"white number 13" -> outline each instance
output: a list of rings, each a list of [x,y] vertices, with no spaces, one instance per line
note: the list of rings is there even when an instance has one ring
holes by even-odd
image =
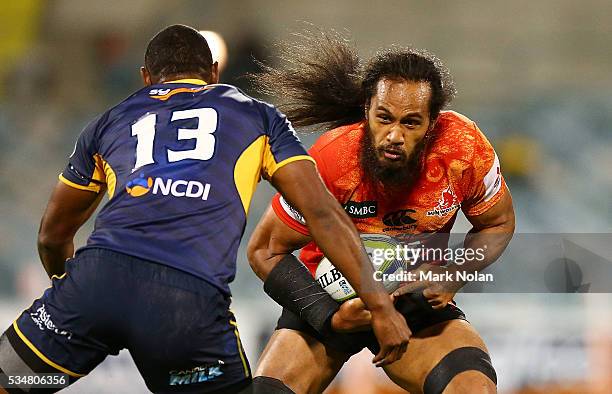
[[[216,131],[217,123],[217,111],[212,108],[201,108],[172,112],[171,121],[194,118],[198,118],[198,126],[194,129],[190,129],[178,128],[178,140],[196,139],[196,144],[194,149],[188,150],[175,151],[168,149],[167,151],[169,163],[188,159],[203,160],[203,161],[211,159],[214,153],[215,147],[215,136],[212,134]],[[157,114],[151,113],[138,120],[131,128],[131,135],[137,137],[136,158],[136,162],[132,172],[145,165],[156,163],[153,157],[153,144],[155,136],[155,127],[157,118]]]

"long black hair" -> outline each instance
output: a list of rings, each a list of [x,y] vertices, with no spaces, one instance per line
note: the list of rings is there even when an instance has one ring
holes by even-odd
[[[279,101],[279,107],[296,126],[318,125],[327,128],[332,128],[357,122],[364,119],[366,107],[375,93],[377,84],[383,78],[396,80],[421,81],[429,82],[432,92],[430,104],[430,117],[432,121],[438,116],[439,112],[449,104],[456,92],[452,78],[448,70],[439,59],[427,51],[410,48],[393,47],[377,53],[364,67],[355,49],[346,38],[335,32],[327,32],[316,30],[295,34],[296,40],[292,42],[282,42],[276,46],[279,53],[280,65],[274,66],[259,61],[262,72],[249,75],[249,80],[256,90]]]

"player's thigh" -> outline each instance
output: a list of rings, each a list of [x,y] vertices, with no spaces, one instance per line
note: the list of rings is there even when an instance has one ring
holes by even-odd
[[[469,323],[460,319],[454,319],[431,326],[415,334],[411,339],[406,352],[400,361],[384,368],[387,375],[398,385],[414,394],[422,393],[427,394],[441,393],[448,394],[468,393],[473,394],[496,393],[495,373],[491,366],[487,349],[481,337]]]
[[[259,361],[255,376],[265,376],[275,378],[280,380],[297,394],[320,393],[330,384],[350,355],[329,348],[309,335],[299,331],[290,329],[279,329],[274,332]]]
[[[140,286],[134,291],[134,301],[130,303],[130,327],[126,345],[149,390],[156,393],[187,392],[201,393],[216,392],[236,392],[235,387],[248,384],[251,379],[251,372],[238,331],[238,324],[230,309],[230,298],[208,283],[185,273],[163,267],[157,267],[154,274],[139,270]]]

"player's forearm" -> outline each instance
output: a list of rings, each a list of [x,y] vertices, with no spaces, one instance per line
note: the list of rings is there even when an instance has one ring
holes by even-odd
[[[464,249],[481,250],[483,258],[479,259],[474,258],[469,260],[464,264],[466,269],[470,269],[476,271],[482,270],[497,260],[506,248],[512,238],[514,231],[514,223],[504,223],[478,230],[471,230],[466,236],[464,243]]]
[[[311,234],[325,255],[344,276],[355,290],[364,303],[370,311],[375,311],[392,305],[381,283],[373,280],[373,267],[364,249],[360,238],[353,224],[340,205],[336,203],[326,212],[308,215],[304,213]]]
[[[65,271],[65,260],[73,256],[74,252],[74,245],[72,240],[68,241],[60,241],[52,240],[43,237],[39,237],[38,242],[38,252],[43,266],[49,277],[56,275],[62,275]]]
[[[508,245],[514,233],[514,222],[508,222],[476,230],[477,229],[473,229],[467,234],[464,243],[464,249],[475,251],[473,258],[467,259],[459,265],[456,261],[450,268],[455,271],[460,271],[468,273],[474,273],[483,270],[496,261],[501,255]]]
[[[490,265],[498,259],[508,245],[514,233],[515,227],[515,218],[511,196],[509,190],[505,187],[502,197],[492,208],[481,214],[474,216],[467,215],[468,220],[472,223],[473,227],[467,235],[464,241],[464,247],[466,251],[470,250],[479,253],[473,253],[473,257],[458,267],[454,266],[455,269],[459,269],[470,272],[480,271]]]

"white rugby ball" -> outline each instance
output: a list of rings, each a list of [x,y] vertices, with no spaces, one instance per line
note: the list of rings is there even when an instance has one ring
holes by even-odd
[[[399,244],[396,240],[389,236],[380,234],[361,234],[362,241],[373,265],[374,269],[382,274],[391,274],[400,275],[406,271],[406,263],[396,258],[395,253],[396,248]],[[344,276],[339,272],[325,256],[316,268],[315,278],[318,282],[334,300],[341,302],[355,297],[356,293]],[[383,280],[382,283],[389,294],[397,289],[401,283],[399,280],[387,281]],[[386,257],[393,257],[385,260],[385,250],[391,249],[395,252],[392,254],[388,252]]]

